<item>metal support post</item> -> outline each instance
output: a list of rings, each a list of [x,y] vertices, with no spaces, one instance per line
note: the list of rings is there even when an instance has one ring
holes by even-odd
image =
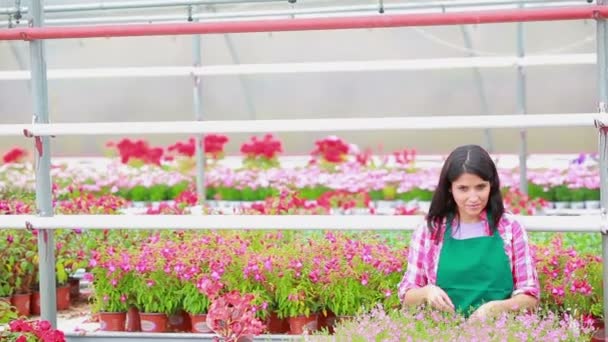
[[[57,327],[56,308],[55,248],[54,237],[54,230],[42,229],[38,233],[39,265],[39,274],[41,318],[50,322],[53,327]],[[30,44],[31,66],[31,81],[34,103],[34,111],[33,122],[38,123],[49,123],[47,76],[45,54],[45,40],[32,40]],[[39,216],[48,217],[53,216],[50,169],[50,136],[35,137],[36,204]],[[32,27],[42,27],[44,23],[43,12],[43,0],[32,0],[31,5]]]
[[[196,176],[196,187],[198,198],[198,204],[203,204],[206,200],[205,177],[205,162],[204,139],[204,135],[196,135],[195,140]],[[197,75],[193,75],[193,107],[195,114],[195,119],[198,121],[203,121],[202,92],[202,83],[201,76]],[[202,65],[201,55],[201,35],[193,35],[192,55],[193,59],[193,63],[196,68]]]
[[[597,44],[598,85],[599,95],[599,112],[604,115],[606,114],[606,106],[608,101],[607,48],[606,40],[607,36],[606,24],[606,20],[600,18],[597,21],[597,32],[596,36]],[[599,153],[601,204],[602,212],[605,216],[608,204],[608,129],[599,124]],[[605,231],[606,227],[603,227],[602,238],[603,278],[603,318],[608,317],[608,268],[606,263],[608,260],[608,236]],[[598,0],[598,5],[608,5],[608,0]],[[605,329],[604,334],[605,340],[608,336]]]
[[[473,68],[473,74],[475,83],[478,93],[481,105],[481,110],[483,115],[490,115],[489,107],[486,95],[484,88],[483,78],[481,72],[479,68]],[[473,46],[471,38],[467,28],[465,25],[461,25],[460,28],[462,33],[465,46],[468,51],[469,49],[469,57],[475,57],[476,55],[473,51]],[[485,147],[490,153],[494,152],[494,148],[493,143],[492,134],[490,129],[484,129],[485,141]]]
[[[528,194],[527,165],[527,129],[520,129],[520,136],[519,166],[520,170],[520,191],[524,194]],[[526,82],[526,75],[523,66],[518,65],[517,70],[517,100],[518,110],[517,114],[527,114]],[[517,24],[517,56],[521,58],[525,57],[524,29],[522,21]],[[523,0],[520,4],[520,8],[524,8]]]

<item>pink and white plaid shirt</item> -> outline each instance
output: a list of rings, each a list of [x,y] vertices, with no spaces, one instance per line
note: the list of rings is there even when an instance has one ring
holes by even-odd
[[[510,261],[514,284],[514,291],[512,296],[519,294],[527,294],[536,298],[540,299],[540,287],[538,277],[533,258],[531,254],[527,233],[522,225],[507,214],[504,214],[498,224],[498,231],[504,242],[504,249]],[[407,269],[398,287],[398,296],[403,301],[404,295],[409,289],[422,287],[428,284],[436,284],[438,262],[443,241],[443,237],[446,227],[444,219],[437,242],[432,240],[425,221],[413,234],[408,255]],[[481,219],[485,222],[486,233],[490,236],[490,229],[484,212]]]

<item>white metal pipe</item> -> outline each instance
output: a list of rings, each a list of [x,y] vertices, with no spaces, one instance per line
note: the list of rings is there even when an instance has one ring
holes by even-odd
[[[150,0],[144,1],[103,2],[86,4],[75,4],[53,5],[44,6],[44,13],[70,12],[91,11],[100,11],[134,9],[170,7],[183,7],[193,5],[224,5],[250,3],[286,2],[284,0],[167,0]],[[10,7],[6,8],[0,8],[0,14],[13,14],[18,11],[16,7]],[[29,8],[23,5],[20,9],[21,14],[28,13]]]
[[[134,1],[85,4],[53,5],[45,6],[45,12],[50,13],[89,11],[100,11],[170,7],[182,7],[200,5],[222,5],[257,2],[286,2],[286,0],[234,0],[230,1],[206,0],[156,0],[154,1]],[[464,7],[471,7],[478,8],[490,6],[510,6],[518,4],[518,0],[458,0],[442,1],[414,1],[398,4],[384,4],[385,12],[402,9],[422,9],[435,8],[444,9]],[[279,15],[309,14],[316,13],[364,11],[378,11],[378,5],[370,5],[330,6],[305,9],[250,11],[225,13],[231,17]],[[524,0],[526,6],[580,5],[580,1],[566,0]],[[13,7],[0,8],[0,14],[13,14],[17,12],[17,8]],[[22,6],[20,11],[23,15],[28,12],[28,7]]]
[[[353,5],[349,6],[330,6],[310,8],[293,8],[281,10],[256,10],[223,12],[193,14],[192,18],[203,22],[229,19],[250,18],[287,18],[342,14],[346,13],[361,14],[378,11],[378,5]],[[483,1],[472,2],[455,0],[450,2],[440,1],[409,2],[400,4],[384,4],[385,13],[395,14],[432,9],[443,11],[454,8],[466,8],[470,9],[481,8],[487,9],[495,7],[504,8],[515,7],[518,2],[513,0]],[[52,26],[59,25],[109,24],[148,22],[183,22],[187,17],[183,14],[165,14],[159,15],[113,16],[64,18],[48,19],[45,24]],[[580,3],[570,0],[548,1],[527,1],[527,7],[533,7],[553,5],[580,5]],[[7,26],[9,22],[0,22],[0,25]]]
[[[343,230],[412,230],[423,222],[425,216],[386,216],[364,215],[341,216],[333,215],[205,215],[201,216],[185,215],[58,215],[51,217],[40,217],[32,215],[4,215],[0,223],[0,229],[25,228],[27,221],[36,229],[187,229],[246,229],[255,230],[276,229],[299,230],[320,229]],[[575,232],[600,232],[603,222],[600,215],[585,215],[581,216],[513,216],[530,231]]]
[[[349,61],[296,63],[251,64],[194,66],[146,67],[63,69],[48,70],[48,79],[116,78],[133,77],[189,77],[194,76],[249,75],[346,72],[402,71],[425,70],[435,70],[473,68],[502,68],[524,66],[528,67],[537,66],[580,65],[595,65],[597,60],[596,54],[589,53],[585,54],[547,55],[526,56],[521,58],[513,56],[489,57],[474,57],[395,60]],[[0,71],[0,81],[25,80],[30,80],[30,72],[26,70],[11,70],[9,71]]]
[[[595,120],[608,122],[608,114],[586,113],[572,114],[509,115],[465,116],[387,117],[316,119],[262,120],[238,120],[204,121],[117,122],[67,123],[8,125],[0,125],[0,136],[21,135],[24,130],[35,136],[77,136],[100,135],[151,134],[192,134],[215,133],[304,132],[330,132],[353,131],[392,130],[423,130],[458,129],[567,127],[584,126],[593,127]]]

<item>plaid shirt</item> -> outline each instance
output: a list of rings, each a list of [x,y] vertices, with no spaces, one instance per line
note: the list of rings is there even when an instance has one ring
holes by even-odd
[[[540,287],[538,277],[525,230],[523,226],[506,213],[501,219],[498,225],[498,231],[504,242],[504,249],[509,259],[514,283],[514,291],[511,296],[519,294],[527,294],[536,298],[540,299]],[[413,234],[408,255],[407,269],[398,288],[398,296],[403,301],[404,295],[409,289],[422,287],[428,284],[436,284],[438,262],[443,241],[443,234],[446,228],[445,220],[440,229],[440,233],[436,242],[432,240],[425,221]],[[490,235],[490,229],[484,212],[482,216],[488,236]]]

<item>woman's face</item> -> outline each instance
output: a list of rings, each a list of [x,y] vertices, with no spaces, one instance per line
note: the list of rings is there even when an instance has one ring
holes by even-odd
[[[486,208],[490,193],[490,183],[473,174],[467,173],[463,173],[462,175],[452,182],[451,191],[459,212],[460,220],[464,222],[477,222],[482,211]]]

